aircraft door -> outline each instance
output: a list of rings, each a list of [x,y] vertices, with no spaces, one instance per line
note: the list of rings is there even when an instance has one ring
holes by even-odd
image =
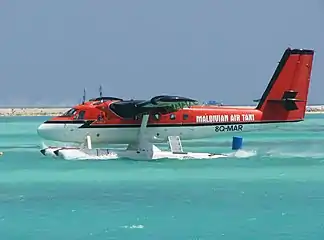
[[[187,139],[193,138],[195,133],[195,128],[191,126],[187,126],[189,127],[182,127],[181,135],[179,136],[182,136]],[[182,116],[182,125],[184,125],[192,123],[192,120],[188,112],[183,112],[181,118]]]

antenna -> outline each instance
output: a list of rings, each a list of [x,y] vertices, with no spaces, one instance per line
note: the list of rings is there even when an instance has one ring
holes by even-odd
[[[86,89],[84,87],[84,91],[82,104],[84,104],[86,100]]]
[[[100,84],[99,90],[100,98],[103,96],[102,93],[102,86]]]

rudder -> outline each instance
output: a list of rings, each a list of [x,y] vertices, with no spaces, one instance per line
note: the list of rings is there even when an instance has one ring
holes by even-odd
[[[304,119],[305,115],[307,101],[314,53],[314,50],[300,49],[292,49],[288,48],[284,53],[271,79],[256,108],[257,109],[263,112],[262,117],[262,121],[300,121]]]

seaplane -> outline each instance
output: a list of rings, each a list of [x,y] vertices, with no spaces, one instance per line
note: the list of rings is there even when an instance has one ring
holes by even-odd
[[[264,126],[275,127],[284,124],[299,122],[304,120],[314,54],[314,50],[306,49],[295,49],[287,48],[284,52],[271,79],[262,96],[257,102],[257,106],[243,108],[224,106],[210,106],[203,104],[199,104],[197,100],[187,97],[164,95],[156,96],[148,100],[128,100],[112,97],[99,97],[75,106],[62,115],[51,118],[40,125],[37,130],[39,136],[43,139],[79,145],[75,147],[45,147],[40,152],[45,155],[66,156],[76,155],[86,158],[93,155],[99,156],[101,151],[103,155],[113,158],[149,159],[168,158],[209,158],[226,157],[221,154],[183,152],[181,140],[188,140],[217,137],[226,132],[236,134],[254,129],[258,131]],[[127,148],[119,150],[98,149],[93,146],[102,144],[128,144]],[[169,141],[171,151],[162,151],[155,144]]]

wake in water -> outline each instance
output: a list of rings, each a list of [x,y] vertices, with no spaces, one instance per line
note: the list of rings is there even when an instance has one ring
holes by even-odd
[[[280,158],[306,158],[319,159],[324,158],[324,153],[319,151],[313,151],[309,150],[301,151],[288,151],[274,150],[270,150],[267,152],[262,156],[261,157]]]
[[[248,158],[253,157],[257,155],[257,151],[253,150],[240,150],[227,154],[228,157],[243,158]]]
[[[226,155],[228,159],[234,158],[239,159],[245,159],[248,161],[249,158],[257,159],[297,159],[324,159],[324,152],[323,148],[324,140],[314,139],[313,140],[301,137],[298,139],[288,139],[279,141],[275,139],[263,139],[246,141],[245,144],[246,148],[233,152],[229,150],[230,146],[230,142],[204,141],[198,141],[197,145],[196,147],[192,141],[186,149],[186,151],[199,152],[213,152]],[[45,143],[39,144],[34,144],[15,145],[11,144],[1,144],[0,151],[7,152],[15,152],[20,153],[27,152],[40,154],[38,150],[48,147]],[[115,156],[108,155],[96,156],[77,156],[72,154],[65,160],[84,160],[116,160]],[[169,159],[160,159],[164,161],[173,161]],[[191,161],[195,159],[183,159],[181,160]],[[215,159],[211,159],[206,161],[217,160]]]

